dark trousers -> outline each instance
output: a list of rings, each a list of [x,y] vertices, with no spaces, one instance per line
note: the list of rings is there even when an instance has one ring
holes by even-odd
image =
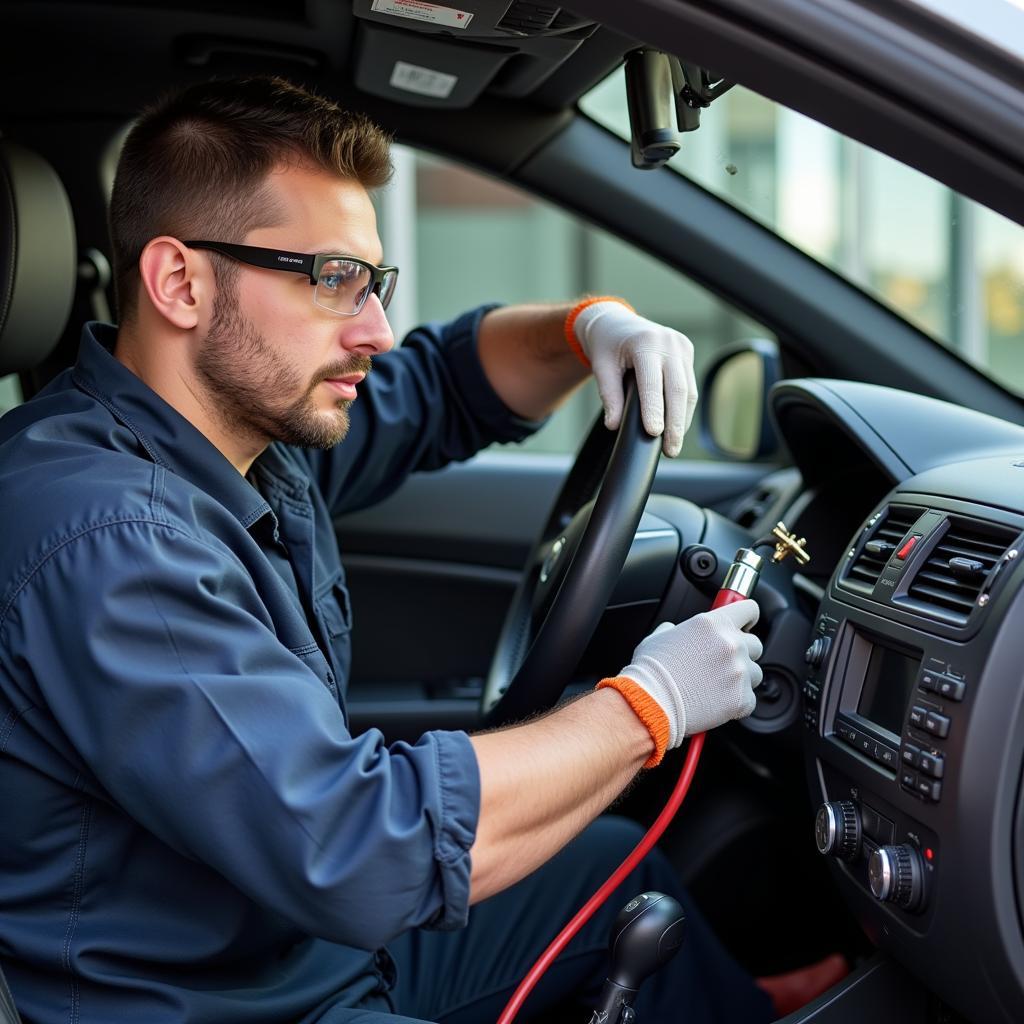
[[[397,1024],[428,1021],[444,1024],[494,1024],[516,985],[560,928],[593,893],[638,841],[642,832],[633,822],[608,816],[597,821],[546,865],[518,884],[473,908],[466,929],[448,933],[413,931],[388,944],[398,968],[398,984],[388,996],[327,1019],[348,1024]],[[680,900],[687,917],[686,938],[675,958],[645,983],[636,1000],[637,1024],[765,1024],[775,1018],[768,998],[730,957],[682,890],[668,861],[655,851],[642,863],[569,945],[542,980],[516,1019],[519,1023],[572,1002],[574,1008],[558,1015],[559,1024],[587,1024],[606,975],[609,931],[618,911],[632,897],[650,889],[664,892]]]

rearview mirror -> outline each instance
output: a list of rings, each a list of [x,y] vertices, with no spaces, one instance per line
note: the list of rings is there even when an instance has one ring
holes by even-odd
[[[751,461],[767,457],[778,450],[778,442],[768,416],[768,392],[781,375],[779,352],[775,342],[765,339],[752,339],[730,347],[718,355],[706,371],[702,390],[701,419],[701,438],[705,447],[719,456],[738,461]]]

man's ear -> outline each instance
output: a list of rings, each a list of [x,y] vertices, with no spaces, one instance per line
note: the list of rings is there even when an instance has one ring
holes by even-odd
[[[214,281],[212,269],[208,261],[173,237],[160,236],[149,241],[143,250],[139,262],[140,278],[145,295],[156,312],[177,328],[187,330],[194,328],[209,311],[214,293]]]

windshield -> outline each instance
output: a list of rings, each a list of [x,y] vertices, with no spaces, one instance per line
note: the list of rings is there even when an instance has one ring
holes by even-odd
[[[801,115],[737,85],[702,112],[699,130],[681,135],[682,149],[667,165],[739,209],[850,280],[1010,390],[1024,396],[1024,228],[903,165]],[[625,139],[630,138],[623,69],[618,70],[582,98],[582,112]]]

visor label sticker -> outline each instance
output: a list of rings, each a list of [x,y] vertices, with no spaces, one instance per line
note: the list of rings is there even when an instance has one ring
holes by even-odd
[[[457,76],[401,61],[396,61],[389,82],[392,87],[430,97],[444,99],[450,95],[458,80]]]
[[[466,29],[473,18],[473,13],[419,0],[372,0],[371,10],[377,13],[416,20],[450,28]]]

